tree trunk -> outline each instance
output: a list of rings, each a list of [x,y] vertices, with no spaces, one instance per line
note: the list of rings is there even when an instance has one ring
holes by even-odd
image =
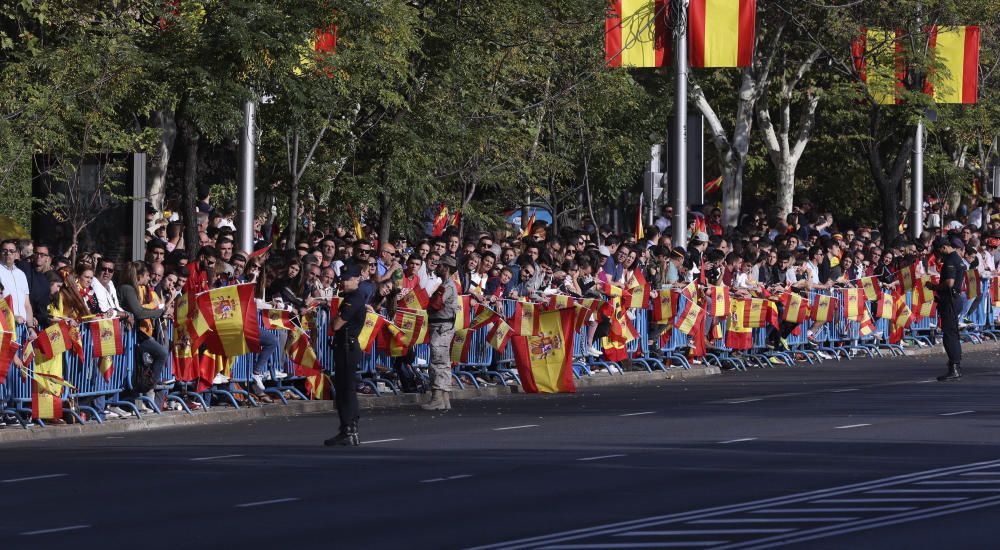
[[[388,193],[389,185],[389,178],[387,169],[383,167],[380,174],[380,181],[382,190],[379,194],[380,220],[379,229],[379,249],[382,244],[391,242],[390,237],[393,203]]]
[[[164,208],[164,196],[166,177],[172,151],[177,135],[177,128],[173,110],[165,109],[154,112],[153,122],[161,128],[161,137],[150,173],[150,183],[147,191],[148,199],[157,212],[162,212]]]
[[[185,161],[183,207],[183,216],[185,224],[184,240],[188,257],[191,261],[196,258],[200,243],[197,225],[197,215],[196,211],[199,146],[200,137],[197,131],[190,122],[184,121],[181,124],[183,140],[185,145]]]
[[[296,131],[290,147],[289,167],[290,181],[289,211],[288,228],[288,236],[286,247],[289,251],[295,249],[298,224],[299,190],[299,172],[298,168],[299,146],[299,132]]]
[[[745,157],[734,159],[727,165],[723,167],[723,182],[722,186],[723,200],[722,198],[723,221],[724,227],[729,228],[738,226],[740,212],[742,203],[743,175],[745,164]],[[729,217],[724,213],[729,212]]]
[[[870,115],[868,154],[869,167],[873,181],[878,191],[881,204],[881,217],[883,228],[883,242],[889,244],[899,235],[898,226],[899,189],[906,172],[910,157],[913,153],[914,137],[914,132],[908,131],[908,135],[901,144],[891,167],[887,171],[885,161],[878,144],[881,122],[881,108],[875,105]]]
[[[776,196],[780,214],[783,217],[790,213],[793,206],[794,194],[795,172],[797,163],[789,159],[785,159],[778,165],[778,182]]]

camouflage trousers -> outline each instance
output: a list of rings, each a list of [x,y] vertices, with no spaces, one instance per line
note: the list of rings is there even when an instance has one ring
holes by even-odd
[[[431,324],[430,329],[430,362],[429,369],[431,380],[431,389],[450,391],[452,382],[451,351],[451,344],[454,333],[454,325],[449,323]]]

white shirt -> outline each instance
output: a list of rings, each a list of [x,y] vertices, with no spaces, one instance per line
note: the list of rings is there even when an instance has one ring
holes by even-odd
[[[811,284],[819,284],[819,268],[811,262],[808,261],[803,264],[807,271],[808,272],[807,279]]]
[[[107,290],[96,277],[94,277],[91,282],[91,286],[98,304],[98,307],[102,313],[107,313],[114,310],[122,311],[117,293],[113,281],[109,281]]]
[[[27,319],[27,312],[24,304],[28,300],[29,288],[25,273],[16,267],[9,268],[5,265],[0,264],[0,283],[4,287],[2,297],[12,296],[14,316]]]

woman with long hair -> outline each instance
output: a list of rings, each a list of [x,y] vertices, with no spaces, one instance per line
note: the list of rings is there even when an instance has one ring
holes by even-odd
[[[154,338],[154,321],[164,316],[165,306],[148,288],[150,276],[144,262],[129,262],[124,271],[122,279],[118,287],[121,306],[134,317],[137,328],[136,345],[153,359],[153,380],[157,381],[161,379],[168,353],[165,347]],[[149,390],[145,396],[160,401],[153,390]],[[147,408],[140,400],[136,405],[141,409]]]

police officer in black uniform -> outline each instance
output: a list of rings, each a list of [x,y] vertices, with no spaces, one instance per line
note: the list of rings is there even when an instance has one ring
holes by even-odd
[[[364,325],[369,297],[364,289],[359,289],[362,272],[360,266],[352,264],[344,267],[341,274],[341,286],[344,294],[337,318],[332,319],[334,360],[335,364],[334,383],[336,405],[340,420],[340,427],[338,435],[324,441],[325,446],[356,446],[360,444],[358,432],[359,411],[357,396],[357,381],[356,372],[363,353],[357,339]]]
[[[948,370],[946,374],[938,377],[937,381],[952,381],[960,379],[961,346],[959,334],[958,319],[959,314],[957,301],[965,276],[965,265],[955,250],[957,244],[943,237],[937,239],[934,244],[934,250],[940,261],[940,282],[928,286],[934,291],[943,337],[943,345],[948,358]]]

